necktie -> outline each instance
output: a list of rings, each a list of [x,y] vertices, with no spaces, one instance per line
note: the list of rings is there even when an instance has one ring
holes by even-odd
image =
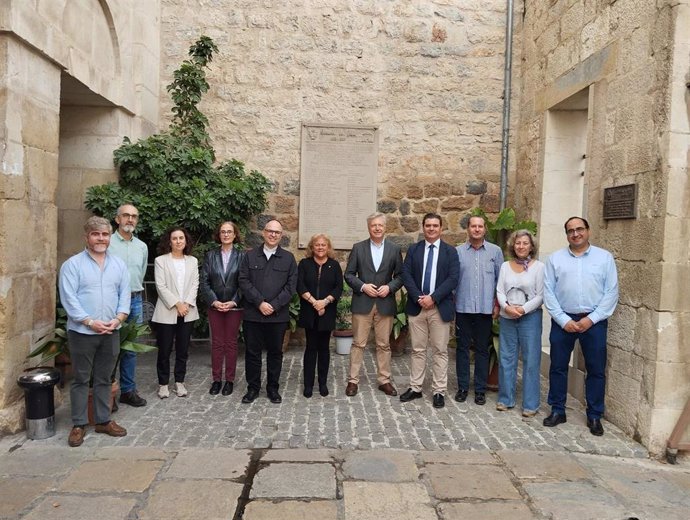
[[[430,289],[431,273],[433,264],[434,246],[433,244],[429,246],[426,267],[424,273],[422,288],[422,292],[426,295],[430,294]]]

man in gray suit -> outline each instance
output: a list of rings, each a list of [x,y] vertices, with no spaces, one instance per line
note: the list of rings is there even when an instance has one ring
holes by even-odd
[[[346,390],[346,396],[355,396],[358,390],[359,376],[370,329],[374,327],[375,335],[379,390],[390,396],[396,396],[397,392],[391,382],[391,371],[390,364],[391,356],[389,339],[393,324],[393,318],[396,312],[395,292],[402,288],[402,257],[400,247],[389,241],[384,240],[386,217],[380,213],[375,213],[366,218],[370,238],[354,244],[345,271],[344,278],[353,290],[352,305],[354,338],[350,358],[350,373]]]

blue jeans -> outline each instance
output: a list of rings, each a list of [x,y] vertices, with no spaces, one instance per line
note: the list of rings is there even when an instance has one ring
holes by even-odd
[[[136,352],[122,351],[120,359],[120,383],[121,393],[131,392],[136,390],[135,378],[136,362]],[[143,323],[142,300],[142,293],[140,292],[131,296],[131,302],[130,313],[126,321],[127,322],[135,321],[139,324]]]
[[[542,321],[542,310],[538,309],[517,319],[508,319],[500,316],[499,355],[499,387],[498,402],[503,404],[510,408],[515,407],[518,362],[518,358],[521,353],[523,368],[523,382],[522,407],[524,411],[538,411],[540,404],[540,368]]]
[[[607,358],[606,342],[608,321],[604,320],[594,325],[584,333],[570,333],[561,328],[556,322],[552,320],[550,336],[551,350],[551,363],[549,375],[550,384],[548,397],[548,401],[553,413],[564,414],[566,405],[569,361],[574,347],[575,341],[579,339],[585,362],[586,373],[585,386],[585,394],[587,403],[586,416],[591,419],[600,419],[604,413],[605,381],[605,373]]]

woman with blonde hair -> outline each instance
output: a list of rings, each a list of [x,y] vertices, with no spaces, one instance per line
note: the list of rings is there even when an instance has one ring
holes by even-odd
[[[540,405],[540,369],[542,322],[542,309],[545,265],[535,258],[538,248],[536,239],[530,231],[522,229],[511,234],[508,241],[508,248],[513,259],[502,264],[497,284],[497,299],[500,305],[499,368],[499,392],[496,408],[499,412],[515,407],[518,357],[521,352],[523,367],[522,416],[531,417],[537,413]]]
[[[297,288],[298,293],[303,300],[300,309],[298,324],[306,330],[306,347],[303,360],[304,382],[304,397],[309,398],[313,396],[314,372],[317,367],[320,396],[326,397],[329,393],[327,381],[330,359],[329,345],[331,333],[335,327],[336,313],[336,306],[343,289],[343,278],[341,266],[333,257],[333,250],[330,238],[324,234],[315,234],[309,241],[304,259],[299,262]]]

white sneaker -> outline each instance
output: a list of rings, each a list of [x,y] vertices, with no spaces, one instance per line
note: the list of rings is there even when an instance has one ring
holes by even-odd
[[[160,385],[159,388],[158,393],[158,397],[161,399],[168,398],[170,394],[169,391],[168,385]]]
[[[176,387],[175,391],[178,397],[186,397],[188,393],[183,383],[176,383]]]

